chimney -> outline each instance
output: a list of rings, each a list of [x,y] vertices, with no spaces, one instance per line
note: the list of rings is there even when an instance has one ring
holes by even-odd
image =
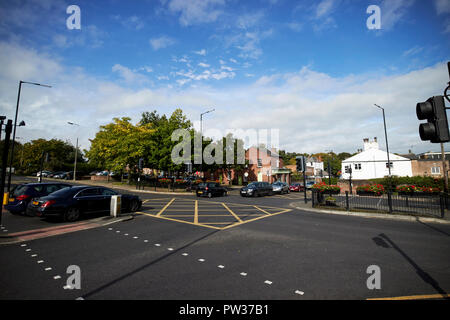
[[[377,137],[374,137],[374,142],[377,142]]]

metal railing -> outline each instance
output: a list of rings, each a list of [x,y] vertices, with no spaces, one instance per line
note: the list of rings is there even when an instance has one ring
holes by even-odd
[[[312,207],[325,207],[351,211],[368,211],[384,213],[404,214],[433,217],[444,218],[445,212],[450,202],[446,194],[430,195],[401,195],[390,193],[386,193],[379,196],[371,195],[354,195],[347,192],[344,194],[333,194],[323,193],[313,190],[312,195]]]

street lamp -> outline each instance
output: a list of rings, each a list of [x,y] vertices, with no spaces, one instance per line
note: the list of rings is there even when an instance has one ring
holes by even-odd
[[[51,89],[51,86],[43,84],[31,82],[24,81],[20,80],[19,83],[18,96],[17,100],[15,116],[13,132],[12,146],[10,159],[9,166],[8,184],[7,189],[8,194],[10,191],[11,181],[12,169],[12,165],[14,154],[15,138],[17,123],[18,111],[19,107],[21,90],[22,84],[28,84],[46,87]],[[22,121],[24,126],[25,124],[22,120]]]
[[[78,138],[77,136],[76,143],[75,158],[74,162],[74,166],[73,181],[76,181],[76,173],[77,159],[78,143]],[[72,125],[79,126],[79,124],[71,122],[68,122],[68,124]]]
[[[382,110],[384,125],[385,136],[386,144],[387,153],[388,167],[389,177],[391,177],[391,166],[389,157],[389,153],[388,140],[386,127],[385,114],[384,108],[376,104],[373,104],[377,107]]]

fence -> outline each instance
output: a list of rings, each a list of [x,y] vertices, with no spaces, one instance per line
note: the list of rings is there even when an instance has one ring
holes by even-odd
[[[434,195],[400,195],[389,193],[384,194],[380,196],[358,195],[352,195],[347,192],[344,194],[329,194],[323,193],[313,190],[312,195],[312,207],[326,207],[340,209],[350,211],[356,211],[360,210],[365,211],[372,211],[384,213],[410,214],[419,216],[423,216],[444,218],[445,211],[450,203],[448,196],[444,194]]]

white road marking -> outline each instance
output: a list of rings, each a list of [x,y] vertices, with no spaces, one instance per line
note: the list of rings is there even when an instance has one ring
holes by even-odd
[[[45,260],[40,260],[36,262],[39,264],[45,262],[43,261]]]
[[[134,236],[133,239],[138,239],[138,237],[136,236]]]
[[[117,229],[116,233],[120,233],[119,229],[118,231]]]
[[[43,270],[48,271],[52,270],[52,268],[50,267],[48,267]]]
[[[175,249],[171,248],[168,248],[169,251],[173,251]]]
[[[21,244],[21,247],[26,247],[28,245],[26,244]]]
[[[114,229],[112,228],[108,228],[109,231],[110,229],[110,231]]]
[[[205,260],[206,259],[201,259],[203,258],[197,260],[200,262],[204,262]]]
[[[245,276],[247,276],[247,273],[243,272],[241,272],[240,275]]]
[[[296,289],[295,294],[304,295],[304,292],[302,291],[297,290]]]
[[[272,281],[267,280],[263,282],[267,284],[270,285],[272,284]]]
[[[60,279],[62,277],[58,275],[53,277],[55,279]]]
[[[157,243],[157,244],[154,245],[157,246],[159,246],[157,247],[161,246],[161,245]]]
[[[147,243],[148,241],[149,240],[145,240],[143,241]]]
[[[29,249],[24,250],[27,252],[31,251],[31,249],[27,248]]]
[[[36,257],[38,255],[36,254],[32,254],[31,257]]]
[[[130,234],[126,233],[123,235],[127,236]]]
[[[79,297],[74,300],[86,300],[82,297]]]
[[[183,256],[188,256],[188,253],[182,253]]]
[[[225,267],[222,265],[218,265],[218,269],[219,268],[223,269]]]
[[[69,285],[67,285],[62,288],[64,289],[66,290],[67,289],[73,289],[73,287]]]

